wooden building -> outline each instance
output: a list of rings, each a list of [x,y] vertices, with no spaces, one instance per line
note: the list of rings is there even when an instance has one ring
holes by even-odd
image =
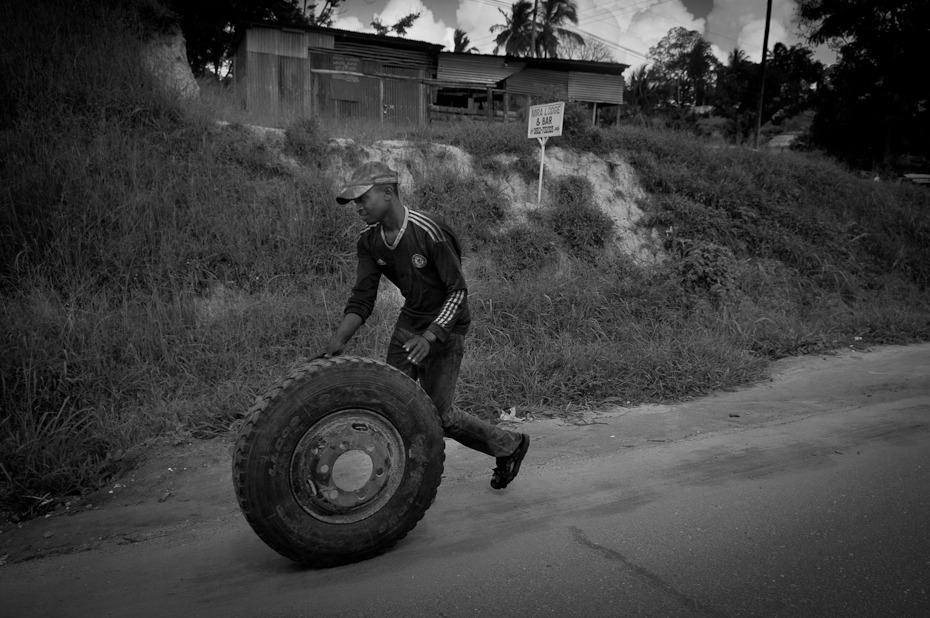
[[[428,92],[426,81],[435,77],[436,57],[442,46],[395,37],[380,36],[318,27],[288,28],[252,23],[246,30],[235,57],[234,74],[236,86],[248,110],[265,122],[281,124],[303,117],[327,117],[351,120],[358,119],[404,124],[421,124],[427,121]]]
[[[237,89],[250,113],[264,123],[282,125],[302,117],[321,117],[398,124],[423,124],[432,120],[466,116],[507,121],[513,118],[513,111],[533,102],[533,97],[554,100],[579,101],[592,105],[596,119],[598,106],[619,106],[623,100],[623,74],[627,64],[523,58],[442,52],[439,45],[405,39],[317,27],[291,28],[265,24],[249,24],[237,51],[233,72]]]
[[[618,111],[623,102],[624,88],[623,72],[629,67],[625,64],[555,59],[516,58],[488,55],[440,52],[439,56],[438,81],[435,90],[434,102],[444,113],[455,113],[450,107],[460,106],[465,99],[474,113],[478,106],[477,116],[483,109],[489,115],[507,120],[508,116],[498,111],[523,107],[532,103],[532,99],[561,100],[590,104],[596,118],[598,106],[612,108]]]

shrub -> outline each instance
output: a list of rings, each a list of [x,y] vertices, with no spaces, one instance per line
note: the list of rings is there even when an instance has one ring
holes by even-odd
[[[565,176],[555,180],[550,191],[550,203],[543,216],[546,225],[562,239],[562,244],[571,255],[589,261],[595,260],[601,253],[613,235],[615,227],[613,220],[594,203],[594,192],[590,182],[585,178],[578,176]]]
[[[421,210],[435,213],[453,228],[459,236],[465,250],[475,250],[491,242],[505,215],[505,198],[497,188],[471,175],[465,175],[449,170],[432,172],[417,182],[411,197],[411,203]]]

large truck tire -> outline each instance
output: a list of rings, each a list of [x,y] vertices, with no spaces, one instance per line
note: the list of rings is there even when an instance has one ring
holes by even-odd
[[[385,551],[412,530],[434,500],[442,477],[444,457],[443,432],[432,402],[418,384],[399,371],[383,363],[359,357],[338,357],[311,361],[278,382],[251,407],[238,434],[233,461],[233,481],[239,505],[251,527],[266,544],[287,558],[315,567],[328,567],[367,559]]]

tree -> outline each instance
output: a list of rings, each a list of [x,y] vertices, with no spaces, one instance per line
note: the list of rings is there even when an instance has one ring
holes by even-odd
[[[627,104],[638,109],[641,113],[648,114],[660,103],[662,96],[662,90],[660,80],[653,70],[644,64],[632,71],[626,83],[625,100]]]
[[[656,45],[649,49],[648,56],[653,63],[654,71],[658,77],[665,81],[665,85],[669,95],[677,105],[693,104],[699,105],[704,103],[709,89],[713,84],[716,69],[719,64],[711,51],[710,46],[697,31],[677,27],[670,30]]]
[[[324,0],[321,5],[319,2],[311,0],[302,0],[303,6],[302,13],[310,24],[325,27],[332,27],[333,23],[333,18],[337,11],[346,0]]]
[[[453,36],[453,52],[458,53],[470,53],[477,52],[479,48],[472,46],[472,45],[466,32],[460,29],[455,29]]]
[[[615,60],[612,52],[605,44],[598,40],[593,38],[587,38],[580,44],[573,41],[563,41],[559,47],[559,53],[561,58],[576,60],[600,62],[614,62]]]
[[[824,65],[813,58],[813,51],[801,45],[795,45],[789,48],[781,43],[776,43],[770,60],[763,117],[778,121],[794,116],[803,111],[812,107],[818,87],[824,79]]]
[[[738,142],[749,137],[754,127],[753,120],[755,116],[758,96],[760,72],[758,64],[751,61],[741,49],[735,48],[728,57],[726,64],[716,67],[717,77],[712,102],[715,108],[715,114],[727,119],[729,136]]]
[[[559,46],[569,41],[576,46],[584,45],[585,41],[583,37],[567,28],[568,24],[578,25],[577,5],[575,0],[539,0],[534,23],[534,3],[529,0],[520,0],[513,4],[509,15],[502,10],[498,9],[504,17],[506,23],[493,25],[489,31],[496,33],[494,54],[503,49],[506,55],[515,56],[531,56],[549,58],[559,57]]]
[[[375,18],[370,24],[375,30],[377,35],[387,36],[392,32],[398,36],[406,36],[408,31],[415,21],[422,15],[418,12],[408,14],[400,19],[392,25],[388,26],[382,23],[379,18]]]
[[[188,61],[194,74],[199,77],[209,73],[220,76],[241,38],[241,24],[245,22],[268,22],[286,25],[308,25],[308,21],[297,4],[297,0],[166,0],[166,6],[180,17],[180,24],[186,41]]]
[[[814,44],[829,44],[839,52],[839,62],[832,68],[819,97],[812,131],[815,142],[837,155],[861,165],[881,163],[891,165],[898,156],[906,154],[930,155],[930,82],[915,73],[914,66],[926,57],[926,48],[930,27],[930,3],[925,0],[872,0],[868,2],[855,2],[848,0],[798,0],[797,8],[800,24],[807,29],[807,39]]]
[[[496,33],[494,55],[502,48],[507,56],[529,56],[533,29],[533,4],[527,0],[520,0],[511,6],[510,16],[502,10],[498,9],[505,19],[505,23],[491,26],[490,33]]]
[[[567,23],[578,25],[577,6],[575,0],[542,0],[539,9],[536,24],[536,57],[553,58],[558,57],[558,51],[561,44],[569,41],[576,45],[585,45],[585,39],[578,34],[566,28]]]

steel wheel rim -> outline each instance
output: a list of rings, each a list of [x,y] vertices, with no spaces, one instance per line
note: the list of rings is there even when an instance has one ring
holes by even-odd
[[[369,410],[352,408],[331,413],[306,430],[294,450],[290,464],[290,485],[296,501],[306,513],[317,519],[328,523],[347,524],[360,521],[380,511],[389,501],[400,485],[406,467],[404,442],[396,427],[385,417]]]

